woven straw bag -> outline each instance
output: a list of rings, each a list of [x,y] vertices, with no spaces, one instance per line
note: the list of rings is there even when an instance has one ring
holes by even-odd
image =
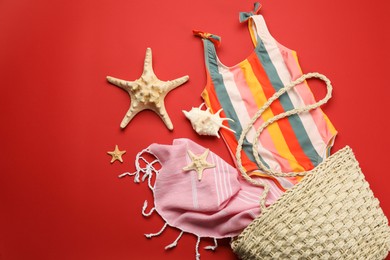
[[[329,80],[323,75],[316,73],[308,73],[276,93],[253,118],[251,122],[241,135],[236,156],[240,172],[251,184],[263,186],[265,191],[260,204],[264,212],[252,222],[231,244],[233,251],[242,259],[384,259],[390,249],[390,230],[387,219],[379,205],[379,201],[374,196],[367,182],[351,149],[347,146],[326,159],[311,171],[299,173],[278,173],[266,168],[258,158],[256,144],[253,149],[257,162],[266,173],[273,176],[306,176],[302,181],[284,193],[281,198],[267,209],[264,204],[268,189],[267,185],[259,180],[254,180],[247,175],[241,164],[240,156],[242,141],[249,129],[257,119],[270,104],[281,95],[307,78],[319,78],[327,83],[328,93],[323,100],[304,108],[300,108],[278,115],[266,122],[258,129],[254,144],[263,129],[280,118],[310,110],[326,102],[331,96],[332,87]]]

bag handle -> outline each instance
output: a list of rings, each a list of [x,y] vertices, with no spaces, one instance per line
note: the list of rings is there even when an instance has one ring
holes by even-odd
[[[257,120],[272,103],[282,95],[286,93],[289,90],[295,87],[310,78],[316,78],[325,82],[327,90],[326,96],[318,102],[308,105],[283,112],[269,119],[260,126],[257,130],[253,142],[253,154],[257,164],[267,175],[279,177],[286,177],[303,176],[311,172],[311,171],[296,172],[284,173],[272,170],[266,167],[261,161],[257,152],[258,144],[258,139],[262,131],[271,124],[283,118],[296,114],[298,114],[312,110],[319,107],[327,102],[332,97],[332,86],[330,80],[325,75],[315,72],[304,74],[297,79],[293,81],[273,94],[263,106],[256,113],[242,132],[239,139],[236,154],[236,158],[238,169],[245,180],[254,185],[264,187],[264,191],[261,197],[260,206],[265,209],[265,199],[269,190],[268,184],[260,180],[254,180],[248,175],[242,165],[241,156],[243,141],[251,128]]]

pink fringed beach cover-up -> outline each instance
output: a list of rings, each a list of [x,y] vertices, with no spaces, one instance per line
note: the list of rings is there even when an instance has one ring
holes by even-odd
[[[162,233],[167,226],[174,227],[182,231],[179,236],[168,248],[174,247],[184,232],[193,234],[197,236],[196,254],[199,258],[198,246],[202,237],[214,238],[215,245],[205,248],[214,250],[217,245],[216,239],[232,237],[236,236],[260,214],[259,200],[264,188],[251,185],[242,178],[237,170],[211,151],[207,155],[206,162],[216,166],[204,170],[201,180],[198,179],[198,173],[194,170],[186,171],[182,170],[192,162],[189,152],[195,155],[204,154],[207,149],[188,139],[175,139],[172,145],[153,144],[138,154],[136,160],[137,171],[133,173],[125,173],[120,176],[135,175],[135,182],[140,182],[140,176],[143,172],[142,181],[147,180],[149,187],[153,192],[154,198],[154,206],[147,214],[145,209],[149,206],[146,200],[142,212],[144,216],[149,216],[155,211],[164,219],[165,225],[158,233],[145,235],[149,237],[156,236]],[[268,196],[266,203],[267,207],[276,201],[278,197]],[[150,153],[157,159],[149,161],[143,157],[143,153]],[[158,171],[155,166],[157,162],[162,166]],[[268,181],[271,188],[276,188],[272,181]],[[155,173],[155,179],[154,184],[152,178]],[[146,165],[141,168],[141,164]]]

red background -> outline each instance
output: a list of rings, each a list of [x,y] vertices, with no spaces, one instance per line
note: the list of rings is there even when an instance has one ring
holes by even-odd
[[[0,113],[1,117],[0,138],[0,259],[195,259],[195,236],[185,234],[175,249],[164,252],[164,247],[176,238],[178,231],[169,229],[161,236],[148,240],[142,234],[158,231],[163,223],[158,214],[146,220],[140,212],[144,199],[151,199],[151,194],[145,185],[134,184],[131,178],[119,179],[118,175],[127,171],[134,171],[133,161],[137,152],[154,142],[169,143],[175,138],[186,137],[212,149],[228,162],[233,163],[222,140],[198,137],[181,111],[201,104],[200,94],[206,82],[201,41],[192,35],[191,29],[202,29],[222,36],[222,44],[218,51],[219,56],[226,65],[235,64],[244,59],[253,49],[246,24],[238,23],[238,12],[252,10],[253,2],[248,0],[235,1],[217,0],[182,1],[176,0],[159,1],[97,0],[93,1],[1,0],[0,5]],[[334,93],[332,100],[323,108],[339,132],[333,152],[348,144],[352,147],[370,184],[386,215],[390,217],[389,174],[386,168],[390,143],[388,117],[389,93],[388,69],[389,53],[389,7],[386,0],[369,2],[361,1],[264,0],[262,12],[273,35],[281,43],[297,51],[304,72],[318,71],[328,76],[333,81]],[[156,115],[148,111],[138,115],[125,130],[120,130],[119,125],[129,106],[129,98],[125,92],[107,83],[105,79],[107,75],[135,81],[141,74],[146,47],[152,47],[155,74],[164,81],[188,74],[189,82],[171,92],[166,99],[166,106],[175,128],[171,133]],[[236,259],[226,241],[213,253],[201,249],[201,259]],[[110,156],[105,153],[114,149],[115,144],[127,152],[123,157],[125,163],[110,164]],[[321,85],[312,84],[316,97],[322,97],[325,91]],[[211,242],[202,239],[201,247]]]

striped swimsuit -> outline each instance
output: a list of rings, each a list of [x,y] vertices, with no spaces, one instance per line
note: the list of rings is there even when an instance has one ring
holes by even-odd
[[[240,13],[240,22],[247,21],[251,37],[255,47],[253,52],[246,59],[231,67],[225,66],[218,58],[215,47],[220,44],[220,37],[212,34],[194,30],[194,34],[201,37],[204,45],[207,76],[207,83],[202,95],[205,103],[214,113],[223,107],[222,116],[230,118],[235,122],[224,121],[225,126],[233,129],[236,134],[221,128],[221,134],[231,154],[235,158],[237,143],[241,133],[253,116],[274,93],[292,81],[302,75],[296,52],[281,45],[270,34],[262,15],[258,14],[261,5],[256,2],[254,11],[247,13]],[[323,161],[329,154],[330,148],[333,144],[334,138],[337,133],[331,122],[321,109],[317,108],[309,112],[291,116],[270,125],[260,136],[258,150],[262,162],[271,169],[284,172],[296,172],[310,170]],[[251,129],[245,139],[241,156],[243,166],[248,173],[273,180],[277,187],[282,191],[291,187],[299,181],[300,177],[272,177],[262,173],[257,165],[252,153],[252,142],[257,128],[266,120],[280,113],[315,102],[314,97],[306,81],[283,95],[270,106],[255,124],[255,129]]]

